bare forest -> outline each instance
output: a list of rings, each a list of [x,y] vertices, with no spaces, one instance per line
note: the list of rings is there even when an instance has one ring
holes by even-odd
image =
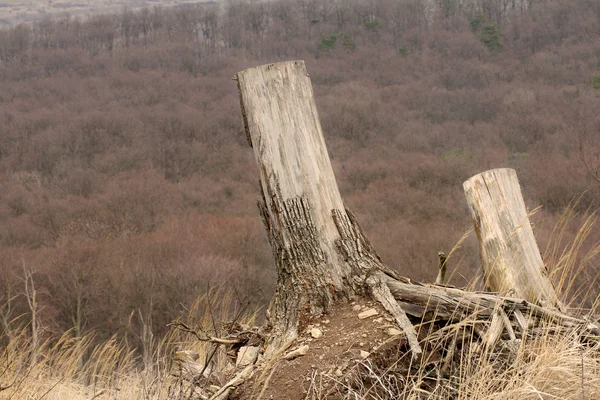
[[[0,344],[10,340],[10,332],[34,322],[41,336],[60,335],[71,328],[76,336],[93,332],[98,342],[113,337],[142,353],[150,335],[159,339],[169,331],[167,324],[191,307],[198,296],[228,285],[238,309],[254,309],[266,305],[275,287],[274,262],[256,205],[259,195],[255,163],[245,135],[234,74],[247,67],[281,60],[306,59],[333,167],[343,196],[386,263],[414,280],[435,281],[439,251],[448,252],[472,226],[461,186],[468,177],[492,167],[516,168],[529,210],[540,207],[531,219],[546,262],[557,265],[557,247],[589,246],[600,239],[600,231],[592,230],[588,244],[575,241],[584,214],[600,206],[600,3],[596,0],[281,0],[264,2],[233,1],[168,8],[155,7],[84,18],[64,16],[0,29]],[[449,263],[450,282],[460,286],[477,279],[480,264],[476,240],[471,234]],[[600,267],[598,259],[583,258],[569,296],[593,301],[599,292],[596,280]],[[556,225],[566,219],[560,241],[553,240]]]

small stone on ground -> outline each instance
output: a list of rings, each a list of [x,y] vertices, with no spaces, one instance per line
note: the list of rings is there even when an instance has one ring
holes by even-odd
[[[379,314],[377,310],[373,308],[366,310],[358,314],[358,318],[361,319],[365,319]]]
[[[240,367],[244,367],[250,365],[254,360],[259,350],[259,347],[253,346],[244,346],[239,349],[237,356],[236,366]]]
[[[308,352],[309,346],[307,345],[303,345],[297,349],[290,352],[283,357],[287,360],[292,360],[296,358],[304,355]]]
[[[387,332],[388,335],[393,336],[401,335],[403,332],[401,330],[394,328],[388,328],[386,332]]]

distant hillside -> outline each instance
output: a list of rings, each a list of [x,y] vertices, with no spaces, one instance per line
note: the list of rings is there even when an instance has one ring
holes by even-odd
[[[160,7],[183,6],[194,6],[204,4],[214,4],[214,1],[162,0],[83,0],[68,1],[60,0],[33,0],[29,1],[19,0],[4,0],[0,2],[0,28],[13,26],[17,24],[22,23],[38,21],[50,18],[61,18],[67,15],[74,17],[88,17],[92,15],[125,12],[122,10],[135,11],[145,8]]]
[[[331,157],[344,199],[357,216],[384,260],[412,279],[433,281],[436,273],[438,250],[448,251],[471,225],[460,185],[471,175],[497,166],[517,169],[529,208],[543,207],[533,218],[541,249],[547,246],[559,215],[573,199],[578,199],[577,212],[598,208],[600,187],[582,163],[582,154],[595,169],[600,148],[600,90],[596,84],[600,74],[600,3],[594,0],[555,0],[500,6],[500,2],[439,2],[439,7],[420,0],[384,1],[279,0],[267,3],[238,1],[211,5],[120,11],[116,14],[50,19],[0,30],[0,277],[2,313],[11,324],[25,324],[29,309],[24,297],[23,272],[33,270],[39,294],[40,320],[46,332],[61,332],[75,326],[84,333],[94,331],[100,339],[116,335],[141,348],[144,320],[159,338],[168,330],[165,326],[201,293],[226,281],[236,286],[240,303],[265,304],[274,286],[272,258],[255,204],[259,195],[254,159],[244,134],[234,73],[250,66],[278,60],[305,59],[310,74]],[[452,282],[461,285],[477,275],[479,259],[475,241],[471,237],[449,265]],[[598,260],[590,259],[576,281],[585,292],[598,272]],[[574,240],[580,217],[564,229],[562,246]],[[589,241],[600,239],[596,229]]]

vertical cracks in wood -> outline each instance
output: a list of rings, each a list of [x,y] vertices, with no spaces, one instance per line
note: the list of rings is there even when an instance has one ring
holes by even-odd
[[[364,233],[353,213],[347,208],[343,211],[336,209],[332,210],[332,217],[341,237],[336,242],[337,248],[343,259],[359,269],[363,275],[370,272],[374,269],[383,272],[391,277],[398,278],[397,273],[383,263],[379,256]]]
[[[363,243],[361,243],[360,233],[353,226],[348,214],[339,210],[335,209],[332,212],[332,216],[335,224],[341,237],[336,241],[336,245],[340,253],[345,261],[358,261],[363,255]]]
[[[280,214],[283,218],[280,222],[282,226],[288,234],[289,243],[285,247],[285,258],[293,263],[298,262],[306,263],[315,266],[326,262],[325,255],[318,241],[318,237],[315,224],[311,214],[311,206],[305,198],[293,198],[284,201],[281,205],[282,209]]]

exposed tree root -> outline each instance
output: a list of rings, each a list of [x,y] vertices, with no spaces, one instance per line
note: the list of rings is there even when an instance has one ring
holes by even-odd
[[[381,273],[377,273],[370,276],[366,282],[370,291],[375,299],[392,315],[401,329],[403,329],[406,334],[412,352],[414,356],[421,354],[422,350],[419,344],[416,330],[400,305],[394,298],[389,288],[386,283],[387,276]]]
[[[253,363],[245,367],[242,371],[237,374],[229,381],[216,392],[209,400],[225,400],[229,398],[229,396],[233,390],[245,382],[252,374],[255,368],[256,358]]]

